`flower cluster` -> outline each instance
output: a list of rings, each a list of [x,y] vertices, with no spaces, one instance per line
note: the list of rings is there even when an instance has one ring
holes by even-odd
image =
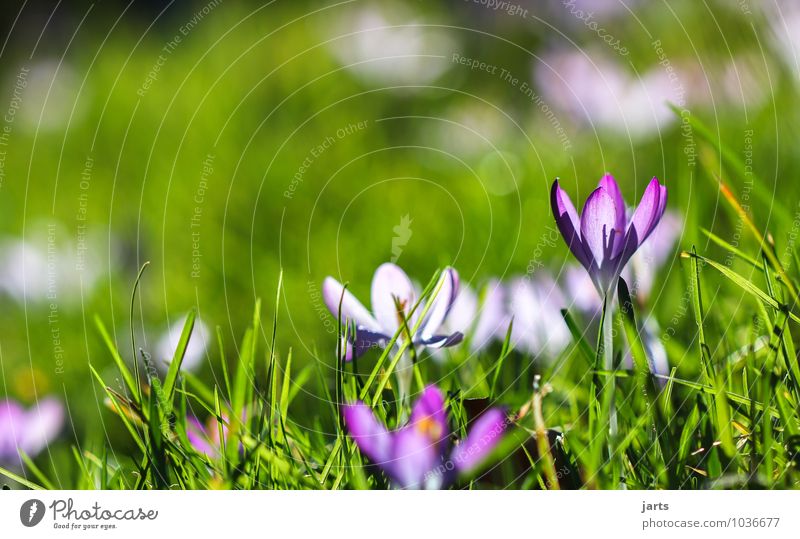
[[[587,200],[580,215],[556,179],[551,190],[551,203],[556,222],[565,242],[583,269],[569,268],[566,272],[566,294],[549,273],[513,278],[504,283],[497,279],[490,280],[483,292],[483,301],[468,285],[460,286],[459,275],[452,267],[445,268],[429,298],[420,299],[420,293],[403,270],[391,262],[380,266],[373,277],[371,295],[372,313],[332,276],[323,282],[323,296],[328,309],[350,329],[344,360],[359,356],[371,347],[384,348],[394,339],[397,354],[411,347],[418,353],[427,348],[434,349],[434,357],[442,357],[441,349],[465,342],[472,354],[503,338],[511,327],[510,342],[514,347],[537,358],[557,357],[570,342],[570,335],[559,310],[574,305],[586,313],[596,314],[605,303],[611,307],[620,275],[633,282],[641,297],[649,296],[654,268],[664,262],[680,230],[679,218],[669,213],[664,227],[658,228],[666,209],[667,189],[655,177],[650,181],[637,208],[629,210],[613,177],[606,173]],[[429,385],[414,406],[409,420],[405,423],[402,408],[409,391],[409,361],[404,352],[397,370],[401,427],[391,432],[376,418],[371,408],[360,401],[343,407],[343,416],[350,435],[364,454],[400,488],[440,488],[452,482],[459,473],[471,470],[490,453],[506,426],[505,414],[499,409],[491,409],[477,420],[466,438],[450,452],[448,445],[449,430],[441,390]],[[644,338],[652,356],[663,370],[666,356],[652,339]],[[643,334],[652,333],[652,323],[645,323]],[[658,230],[653,241],[646,241]]]

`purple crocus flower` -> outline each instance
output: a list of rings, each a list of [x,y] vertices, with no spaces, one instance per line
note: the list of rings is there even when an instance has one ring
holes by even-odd
[[[508,423],[504,412],[498,408],[488,410],[476,420],[465,438],[451,450],[448,443],[449,431],[442,392],[432,384],[425,389],[415,404],[409,422],[395,431],[389,431],[380,423],[369,406],[361,402],[343,406],[344,420],[350,435],[363,453],[374,463],[383,470],[397,487],[407,489],[427,488],[432,489],[442,488],[448,485],[461,473],[466,473],[477,467],[499,442]]]
[[[617,183],[610,174],[606,174],[600,181],[597,189],[588,197],[580,217],[566,192],[561,189],[558,180],[554,181],[551,191],[551,203],[557,225],[565,241],[574,255],[587,271],[598,291],[603,295],[613,291],[620,273],[630,258],[653,231],[664,213],[667,200],[667,189],[654,177],[649,183],[640,201],[629,220],[626,215],[626,207]]]
[[[55,439],[63,427],[65,416],[63,405],[56,398],[44,398],[27,410],[14,400],[8,399],[0,401],[0,462],[6,464],[21,464],[20,454],[24,453],[31,458],[35,457]]]
[[[375,271],[371,290],[372,314],[339,282],[330,276],[324,280],[322,290],[325,304],[334,316],[338,316],[340,300],[343,323],[355,323],[355,334],[351,339],[353,346],[346,352],[346,360],[359,355],[371,347],[385,347],[401,326],[403,318],[407,321],[408,327],[411,332],[428,306],[422,304],[411,312],[417,301],[417,293],[411,281],[403,270],[393,263],[384,263]],[[411,344],[416,346],[437,348],[455,345],[464,337],[459,331],[445,336],[438,333],[452,306],[458,292],[459,284],[458,272],[448,266],[443,272],[434,290],[435,297],[431,300],[426,316],[412,336]],[[402,332],[398,338],[398,345],[404,342],[406,336]]]
[[[198,452],[212,458],[217,457],[220,451],[220,443],[219,428],[217,420],[213,417],[209,419],[205,425],[198,419],[194,416],[187,416],[186,431],[187,438],[192,447]],[[228,426],[225,421],[223,424],[223,434],[227,439]]]
[[[667,210],[651,235],[631,258],[621,275],[626,281],[639,302],[644,304],[651,294],[657,270],[669,259],[683,226],[683,220],[677,213]],[[576,308],[587,315],[594,316],[601,312],[603,301],[588,274],[580,266],[571,265],[564,272],[565,286]]]

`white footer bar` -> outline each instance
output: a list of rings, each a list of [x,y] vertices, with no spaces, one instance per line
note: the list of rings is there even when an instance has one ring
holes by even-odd
[[[165,491],[5,491],[0,494],[0,527],[3,537],[26,538],[51,537],[101,537],[116,538],[169,537],[176,533],[225,538],[255,534],[259,537],[296,537],[408,539],[420,537],[498,539],[508,537],[581,537],[669,537],[726,537],[800,538],[800,491],[699,491],[539,492],[501,491],[391,492]]]

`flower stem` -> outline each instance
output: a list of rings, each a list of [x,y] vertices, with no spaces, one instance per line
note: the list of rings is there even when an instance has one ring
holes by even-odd
[[[616,455],[616,449],[618,428],[615,401],[615,389],[616,383],[613,347],[613,315],[612,311],[613,291],[617,286],[613,286],[604,296],[603,318],[602,325],[602,341],[604,365],[604,369],[609,373],[603,390],[604,394],[604,406],[608,415],[608,437],[609,459],[612,463],[611,469],[615,488],[618,488],[617,481],[622,475],[622,469],[621,456]]]
[[[402,356],[399,361],[395,370],[397,382],[397,401],[398,417],[400,422],[404,422],[408,416],[407,411],[409,404],[409,397],[414,374],[414,366],[413,361],[408,351],[402,351]]]

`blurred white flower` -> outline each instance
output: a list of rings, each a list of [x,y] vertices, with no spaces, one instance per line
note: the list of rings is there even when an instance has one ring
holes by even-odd
[[[800,76],[800,6],[795,2],[774,3],[770,2],[753,2],[754,6],[762,11],[767,19],[768,26],[771,30],[773,45],[789,70],[793,73],[796,82]]]
[[[102,244],[100,234],[90,233],[81,239],[80,251],[74,244],[64,241],[65,231],[60,225],[49,223],[44,227],[37,223],[31,226],[26,239],[11,237],[0,238],[0,289],[20,303],[79,303],[82,295],[90,294],[106,270],[116,262],[115,254],[104,264],[101,254]]]
[[[618,64],[602,56],[594,57],[584,50],[553,53],[535,67],[534,78],[545,101],[569,115],[577,123],[627,134],[631,137],[642,137],[658,133],[676,120],[673,112],[667,107],[667,101],[675,102],[679,101],[676,88],[665,71],[658,66],[645,72],[638,78]]]
[[[561,353],[571,341],[571,336],[560,311],[567,303],[560,289],[550,276],[541,273],[532,278],[516,278],[508,285],[508,315],[514,319],[511,334],[511,342],[518,349],[534,356],[538,359],[551,360]]]
[[[465,336],[464,340],[469,343],[470,352],[475,353],[490,345],[494,340],[503,338],[507,327],[507,317],[505,311],[505,290],[500,282],[493,279],[484,287],[483,302],[479,301],[477,294],[466,284],[460,284],[458,294],[442,327],[445,334],[456,332],[461,332]],[[433,353],[437,356],[442,356],[444,352],[440,349]]]
[[[79,76],[71,66],[65,62],[60,63],[52,58],[35,63],[30,69],[27,75],[26,86],[22,94],[22,105],[20,109],[20,121],[28,130],[57,131],[64,129],[69,121],[76,122],[82,118],[85,107],[77,103],[80,86]]]
[[[366,82],[378,84],[425,84],[434,80],[450,67],[451,63],[445,56],[454,49],[454,41],[444,30],[425,26],[423,22],[397,6],[383,6],[379,8],[373,5],[344,11],[344,15],[333,25],[335,32],[334,38],[329,44],[334,54],[341,63]]]
[[[189,339],[181,365],[181,369],[189,371],[197,369],[201,364],[206,355],[206,351],[211,339],[211,334],[209,328],[198,316],[195,320],[193,330]],[[171,362],[178,345],[187,316],[183,316],[166,330],[158,340],[156,348],[155,366],[165,370]]]

